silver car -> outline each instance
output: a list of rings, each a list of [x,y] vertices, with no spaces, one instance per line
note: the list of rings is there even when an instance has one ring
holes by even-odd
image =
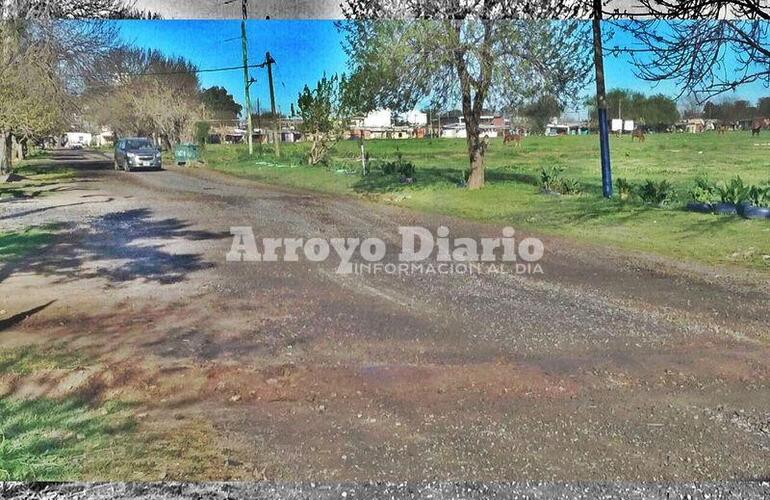
[[[128,172],[133,169],[146,168],[161,169],[161,152],[154,144],[152,140],[148,138],[124,138],[118,140],[115,145],[114,164],[116,170],[122,169]]]

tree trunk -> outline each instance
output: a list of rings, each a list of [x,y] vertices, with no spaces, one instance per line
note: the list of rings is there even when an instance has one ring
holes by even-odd
[[[470,189],[478,189],[483,187],[485,183],[484,157],[486,148],[486,141],[481,136],[480,125],[475,113],[472,111],[466,114],[466,131],[469,160],[469,170],[467,178],[467,187]]]
[[[478,189],[483,187],[485,183],[485,172],[484,167],[485,143],[481,137],[478,129],[473,133],[468,129],[468,147],[470,164],[470,168],[467,181],[467,187],[470,189]]]
[[[14,135],[12,135],[12,162],[19,162],[24,159],[23,146],[21,141]]]
[[[9,173],[12,165],[11,154],[11,134],[3,130],[0,134],[0,176]]]

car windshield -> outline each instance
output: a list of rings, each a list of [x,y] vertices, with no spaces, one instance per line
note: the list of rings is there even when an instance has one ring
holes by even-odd
[[[143,139],[137,139],[133,140],[126,140],[126,149],[130,150],[139,149],[149,148],[153,148],[153,144],[149,140]]]

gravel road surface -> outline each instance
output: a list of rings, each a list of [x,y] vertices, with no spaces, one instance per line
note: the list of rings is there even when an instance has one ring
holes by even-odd
[[[541,274],[406,274],[336,274],[337,259],[321,262],[226,262],[233,226],[252,226],[256,237],[377,237],[389,243],[387,261],[392,263],[400,242],[398,226],[449,227],[452,237],[499,237],[502,228],[361,201],[271,187],[201,169],[170,168],[159,172],[115,172],[106,156],[90,152],[59,152],[53,163],[77,167],[76,179],[49,186],[41,197],[0,201],[0,224],[5,231],[42,226],[55,233],[47,247],[21,260],[0,264],[0,308],[19,321],[5,321],[0,331],[0,348],[31,344],[77,351],[88,360],[80,370],[0,378],[0,394],[16,397],[87,395],[95,399],[124,398],[139,402],[140,426],[170,426],[189,421],[204,421],[224,459],[216,471],[198,478],[293,481],[572,480],[625,481],[768,480],[770,474],[770,288],[767,274],[734,269],[719,269],[545,237]]]

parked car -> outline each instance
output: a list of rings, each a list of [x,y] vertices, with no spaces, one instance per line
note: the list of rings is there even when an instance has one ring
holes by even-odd
[[[152,140],[148,138],[122,138],[117,141],[115,146],[114,161],[114,165],[116,170],[122,169],[128,172],[133,169],[142,168],[146,168],[161,169],[161,152],[154,144]]]

